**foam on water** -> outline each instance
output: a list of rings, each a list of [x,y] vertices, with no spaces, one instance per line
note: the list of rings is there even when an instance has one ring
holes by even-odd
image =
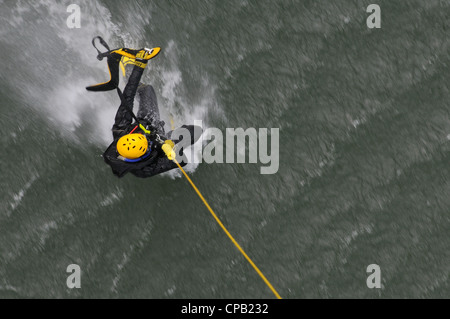
[[[13,195],[13,200],[14,201],[10,202],[10,207],[11,209],[8,213],[7,211],[7,215],[9,218],[14,211],[20,204],[23,198],[28,190],[36,180],[39,177],[37,176],[32,176],[28,182],[27,182],[23,188],[19,190],[19,192]]]
[[[5,30],[8,34],[3,38],[2,45],[8,53],[15,53],[17,64],[6,66],[9,76],[9,86],[25,99],[31,107],[37,110],[69,138],[73,138],[73,134],[82,124],[82,114],[89,113],[95,118],[111,117],[114,113],[113,108],[114,102],[109,94],[91,94],[85,90],[85,86],[104,80],[107,75],[106,65],[97,61],[95,51],[90,44],[93,35],[101,34],[108,42],[114,38],[126,40],[128,35],[121,33],[115,24],[111,22],[111,14],[98,1],[86,2],[83,6],[82,25],[81,29],[69,29],[66,24],[66,20],[69,15],[66,11],[70,2],[43,1],[18,1],[12,7],[2,6],[2,17],[12,17],[12,19],[6,19]],[[100,120],[100,125],[96,125],[96,133],[101,137],[93,140],[97,143],[106,144],[106,137],[111,126]]]
[[[162,81],[161,98],[159,101],[159,106],[161,117],[166,123],[166,131],[179,127],[184,124],[195,124],[196,121],[202,121],[202,127],[204,132],[208,125],[205,121],[208,109],[212,107],[216,107],[215,88],[207,78],[202,78],[202,85],[199,89],[200,98],[198,103],[191,104],[184,94],[185,90],[181,71],[180,70],[176,43],[173,40],[169,42],[165,52],[165,56],[169,61],[169,67],[160,71]],[[202,135],[194,145],[185,149],[184,153],[190,162],[184,169],[189,172],[194,172],[201,160]],[[181,172],[177,170],[173,170],[161,175],[168,176],[172,178],[181,177]]]
[[[65,22],[71,13],[66,11],[70,1],[55,2],[48,0],[40,1],[18,1],[12,6],[7,6],[1,1],[1,16],[6,25],[2,29],[2,44],[7,52],[17,52],[17,64],[6,66],[10,87],[26,100],[29,105],[36,110],[66,137],[77,143],[90,143],[104,148],[112,141],[111,130],[116,110],[120,102],[116,92],[93,93],[85,90],[86,86],[106,81],[109,77],[105,59],[101,62],[96,59],[96,52],[90,42],[95,35],[101,35],[112,47],[137,47],[154,45],[146,41],[144,27],[150,23],[150,13],[143,15],[139,4],[133,3],[123,9],[125,20],[115,21],[109,10],[98,1],[92,1],[81,3],[81,29],[70,29]],[[200,93],[205,95],[198,105],[191,105],[183,95],[183,79],[178,63],[176,44],[173,40],[163,49],[165,58],[170,60],[162,66],[156,60],[151,66],[160,76],[162,90],[158,96],[162,119],[167,123],[167,129],[185,124],[192,124],[193,120],[203,120],[210,103],[214,100],[214,89],[206,82]],[[144,83],[148,73],[153,71],[145,70]],[[187,170],[195,170],[195,164]]]

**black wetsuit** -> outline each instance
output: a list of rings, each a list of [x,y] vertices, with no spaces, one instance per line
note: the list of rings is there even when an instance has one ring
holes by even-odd
[[[123,176],[127,173],[131,173],[138,177],[150,177],[172,169],[177,167],[176,164],[168,160],[161,148],[159,143],[155,139],[157,133],[162,140],[166,140],[164,129],[164,122],[160,120],[156,96],[152,86],[140,84],[140,82],[144,69],[137,66],[134,66],[126,86],[121,97],[121,104],[118,109],[112,129],[114,140],[103,155],[105,162],[111,166],[113,173],[119,177]],[[118,139],[124,135],[130,133],[139,123],[132,123],[133,119],[131,112],[133,108],[134,100],[137,92],[139,100],[139,109],[136,115],[138,121],[149,129],[152,133],[146,136],[149,142],[150,155],[144,159],[133,163],[127,162],[119,158],[116,146]],[[137,128],[133,133],[143,133],[141,129]],[[183,166],[187,164],[182,161],[180,164]],[[170,137],[172,132],[169,132],[167,136]]]

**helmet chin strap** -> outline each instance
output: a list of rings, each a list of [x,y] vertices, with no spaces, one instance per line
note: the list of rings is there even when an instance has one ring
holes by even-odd
[[[149,135],[150,133],[151,135],[151,131],[147,130],[143,125],[139,123],[139,124],[134,127],[131,132],[127,134],[133,134],[138,127],[141,128],[142,131],[144,131],[144,133]],[[158,136],[159,138],[159,135]]]
[[[136,125],[133,129],[129,134],[135,133],[134,132],[138,127],[138,125]]]

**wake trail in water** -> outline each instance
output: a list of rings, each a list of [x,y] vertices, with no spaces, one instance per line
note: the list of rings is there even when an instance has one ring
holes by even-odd
[[[166,121],[166,131],[183,124],[193,124],[193,120],[203,120],[210,102],[215,101],[213,86],[206,83],[199,93],[202,97],[197,105],[189,105],[188,99],[183,96],[184,86],[178,60],[176,43],[169,38],[167,48],[158,43],[147,43],[143,25],[150,23],[150,15],[133,11],[141,9],[134,4],[121,4],[125,13],[120,15],[126,21],[115,21],[112,12],[99,1],[84,2],[81,6],[82,22],[81,28],[70,29],[66,22],[70,14],[66,8],[72,3],[68,1],[57,2],[46,0],[38,1],[18,1],[9,7],[5,2],[1,2],[2,38],[0,42],[3,48],[1,57],[5,64],[5,74],[9,75],[7,88],[24,100],[28,108],[35,110],[49,121],[49,125],[61,131],[63,135],[81,145],[88,143],[101,147],[107,146],[112,140],[111,129],[116,111],[120,102],[116,92],[91,93],[85,90],[86,86],[106,81],[109,76],[105,60],[101,62],[96,59],[96,52],[90,42],[95,35],[101,35],[109,44],[111,48],[124,46],[129,47],[162,46],[163,54],[150,64],[144,76],[143,81],[156,87],[162,121]],[[195,169],[196,165],[189,165],[188,170]],[[123,89],[123,79],[120,84]]]
[[[2,3],[1,18],[14,17],[10,19],[2,19],[8,22],[5,26],[7,33],[2,39],[2,45],[6,51],[6,66],[9,76],[8,82],[11,89],[25,100],[29,106],[46,116],[50,122],[69,137],[73,137],[77,130],[82,124],[84,115],[89,114],[99,119],[107,116],[112,118],[114,110],[107,106],[111,103],[107,95],[88,95],[84,88],[87,83],[92,83],[105,72],[96,61],[93,49],[88,47],[93,34],[102,32],[108,40],[117,35],[118,29],[111,21],[109,12],[97,2],[91,2],[87,3],[89,15],[83,15],[83,27],[79,29],[69,29],[66,24],[67,15],[65,2],[57,3],[46,1],[18,1],[14,6],[8,7]],[[93,143],[100,143],[105,142],[108,128],[100,126],[96,131],[98,138],[94,138]]]

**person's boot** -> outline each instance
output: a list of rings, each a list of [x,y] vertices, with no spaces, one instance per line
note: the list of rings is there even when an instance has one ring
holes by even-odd
[[[139,67],[144,68],[146,67],[149,60],[155,57],[159,53],[161,49],[158,47],[156,47],[151,49],[145,48],[139,51],[136,55],[136,60],[135,64]]]

